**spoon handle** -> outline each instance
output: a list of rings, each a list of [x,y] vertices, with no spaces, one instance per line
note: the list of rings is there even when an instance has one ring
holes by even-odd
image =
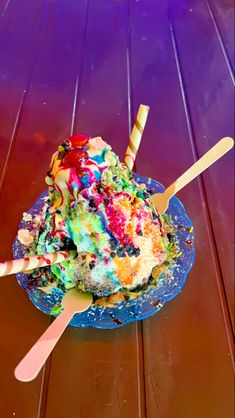
[[[60,314],[47,329],[26,355],[21,361],[16,368],[14,374],[17,379],[23,382],[27,382],[32,380],[36,377],[43,366],[60,337],[70,321],[74,314],[73,310],[68,310],[64,309]]]
[[[199,159],[173,183],[165,190],[164,194],[166,194],[169,198],[173,196],[195,178],[209,167],[225,154],[233,147],[234,143],[233,139],[229,137],[226,137],[222,139]]]

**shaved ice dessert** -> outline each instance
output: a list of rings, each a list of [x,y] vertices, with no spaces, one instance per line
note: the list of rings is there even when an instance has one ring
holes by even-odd
[[[34,230],[30,232],[19,231],[18,238],[27,248],[26,254],[36,254],[41,255],[61,250],[76,250],[75,258],[29,272],[28,286],[35,287],[50,294],[53,288],[60,288],[64,292],[74,287],[93,294],[94,303],[110,304],[122,301],[139,296],[144,288],[159,279],[162,272],[173,267],[176,258],[180,255],[177,243],[172,240],[174,229],[170,219],[165,216],[160,216],[151,201],[151,193],[144,184],[138,184],[130,171],[119,159],[108,144],[100,137],[90,138],[82,133],[66,139],[53,155],[46,178],[48,194],[41,212],[32,219]]]

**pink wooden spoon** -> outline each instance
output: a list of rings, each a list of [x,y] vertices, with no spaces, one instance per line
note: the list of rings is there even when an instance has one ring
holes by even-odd
[[[229,137],[226,137],[222,139],[206,153],[197,161],[185,172],[173,183],[162,193],[157,193],[152,196],[152,198],[154,205],[160,214],[163,214],[167,209],[169,204],[169,200],[179,191],[189,183],[195,178],[209,167],[230,150],[234,145],[233,139]]]
[[[37,376],[63,332],[71,320],[75,313],[84,312],[89,308],[92,302],[92,294],[81,292],[73,288],[65,294],[62,301],[62,305],[64,309],[48,328],[17,366],[15,370],[15,376],[19,381],[26,382],[33,380]]]

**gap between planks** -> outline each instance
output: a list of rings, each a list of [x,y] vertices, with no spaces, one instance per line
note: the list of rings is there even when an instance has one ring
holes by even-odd
[[[209,14],[213,24],[218,40],[219,43],[223,54],[224,59],[230,75],[233,85],[235,85],[235,80],[233,67],[230,60],[226,47],[224,42],[218,25],[216,19],[215,15],[212,8],[209,0],[206,0],[206,4],[208,9]]]
[[[145,369],[144,342],[143,321],[135,323],[136,331],[136,339],[137,363],[138,389],[138,410],[139,418],[147,418],[146,390]],[[126,57],[127,79],[127,85],[128,123],[128,132],[130,137],[132,128],[134,121],[133,97],[132,82],[131,48],[130,21],[130,0],[128,0],[127,5],[127,44]],[[132,171],[137,171],[136,166],[136,160]]]
[[[197,178],[203,207],[205,215],[208,234],[216,275],[216,280],[218,288],[220,303],[221,307],[230,351],[232,364],[234,364],[233,341],[233,330],[231,318],[230,316],[228,302],[224,285],[222,271],[219,259],[218,251],[210,213],[209,205],[207,200],[205,184],[202,176]],[[193,126],[191,114],[186,91],[180,59],[176,36],[173,21],[172,15],[169,13],[169,26],[171,38],[175,59],[179,81],[182,98],[191,146],[194,162],[199,158]]]
[[[83,67],[85,52],[86,41],[87,35],[87,27],[89,7],[89,0],[87,0],[85,18],[84,32],[83,41],[83,47],[81,57],[81,63],[79,69],[78,67],[78,72],[75,83],[73,105],[72,109],[71,122],[70,134],[72,135],[74,132],[75,122],[78,106],[80,96],[82,75],[83,73]],[[40,397],[37,418],[45,418],[46,416],[47,404],[50,375],[52,360],[53,353],[52,353],[46,363],[43,369],[42,379],[41,384]],[[50,325],[52,323],[54,318],[51,315],[50,320]]]
[[[12,156],[16,140],[17,134],[18,129],[20,124],[21,118],[23,111],[25,100],[29,91],[32,77],[37,60],[37,57],[40,49],[40,45],[42,38],[43,30],[44,30],[47,18],[47,12],[46,14],[43,6],[39,25],[38,37],[37,37],[34,56],[32,61],[32,65],[24,88],[21,97],[16,115],[15,121],[13,127],[12,133],[5,162],[2,173],[0,179],[0,202],[2,197],[8,170],[10,161]]]
[[[6,0],[6,2],[3,8],[1,15],[1,17],[4,17],[7,10],[10,2],[12,0]]]
[[[81,62],[76,79],[74,93],[73,107],[72,111],[71,126],[70,133],[72,136],[75,132],[75,121],[77,118],[79,102],[81,90],[81,83],[83,75],[85,57],[85,53],[86,49],[88,25],[89,7],[89,0],[87,0],[85,16],[84,34],[83,39],[83,47],[81,57]]]

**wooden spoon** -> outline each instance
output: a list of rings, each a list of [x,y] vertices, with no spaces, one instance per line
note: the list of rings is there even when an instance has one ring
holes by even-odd
[[[31,381],[36,377],[49,356],[54,347],[75,313],[86,311],[90,306],[92,302],[92,294],[81,292],[75,289],[72,289],[63,296],[62,305],[64,309],[48,328],[17,366],[14,373],[16,378],[20,381],[25,382]]]
[[[206,153],[184,173],[172,184],[162,193],[157,193],[152,196],[152,198],[154,205],[160,214],[163,214],[167,209],[169,204],[169,200],[179,191],[190,182],[214,163],[225,154],[232,148],[234,144],[234,140],[230,137],[226,137],[222,139]]]

